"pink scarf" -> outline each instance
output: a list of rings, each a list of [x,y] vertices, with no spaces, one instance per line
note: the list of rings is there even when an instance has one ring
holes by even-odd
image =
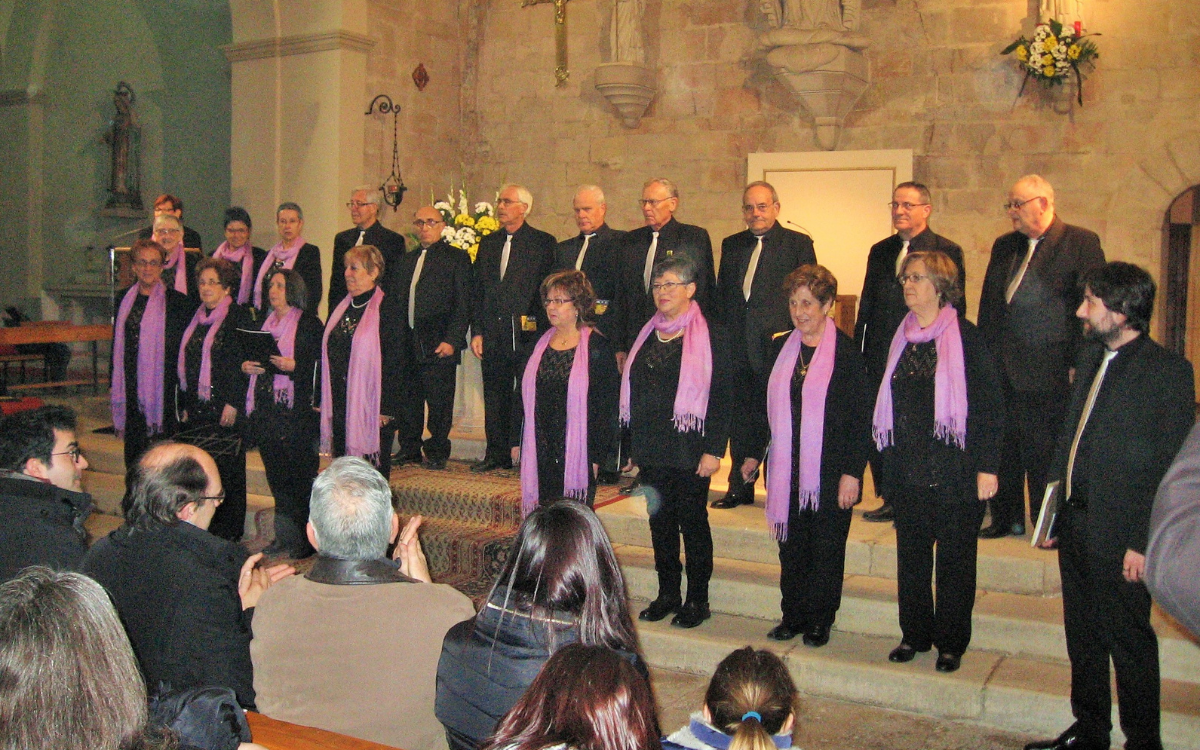
[[[234,264],[241,263],[241,275],[237,298],[237,303],[244,306],[250,299],[253,265],[252,245],[248,242],[241,247],[236,249],[230,248],[227,240],[217,248],[212,257],[219,259],[224,259]]]
[[[576,348],[567,388],[566,450],[565,455],[564,496],[577,500],[586,500],[590,474],[588,455],[588,435],[589,343],[592,327],[585,326],[580,329],[580,339]],[[535,429],[536,376],[541,360],[554,332],[552,328],[544,333],[535,346],[524,371],[521,384],[524,415],[520,474],[522,495],[522,517],[526,516],[538,505],[539,497]]]
[[[160,281],[156,282],[149,296],[139,327],[139,338],[137,358],[137,398],[139,411],[145,416],[149,435],[155,435],[162,431],[163,423],[165,359],[166,297],[165,285]],[[114,330],[112,378],[110,396],[112,413],[116,434],[123,439],[126,427],[125,336],[126,322],[139,292],[137,283],[125,293],[120,305]]]
[[[908,313],[895,333],[890,346],[886,370],[879,388],[873,419],[873,434],[876,446],[880,450],[893,444],[894,411],[891,382],[894,370],[907,343],[925,343],[936,339],[937,362],[935,371],[934,400],[935,437],[949,445],[965,448],[968,407],[965,373],[965,362],[957,311],[951,304],[942,307],[936,319],[928,328],[922,329],[914,312]]]
[[[186,254],[182,242],[177,246],[174,252],[170,253],[167,261],[164,266],[164,270],[175,269],[173,286],[175,290],[183,294],[187,295],[187,285]]]
[[[201,401],[207,402],[211,400],[212,392],[211,380],[212,362],[211,352],[216,333],[225,319],[233,299],[229,295],[225,295],[215,308],[208,310],[202,303],[194,315],[183,336],[177,360],[177,369],[181,391],[186,391],[186,347],[198,325],[209,325],[203,342],[201,363],[196,392]]]
[[[631,366],[645,341],[653,331],[670,336],[684,330],[682,359],[673,412],[675,429],[680,432],[698,431],[703,435],[713,368],[711,344],[708,325],[697,304],[692,300],[687,310],[673,321],[668,321],[663,313],[658,312],[643,326],[630,350],[621,382],[619,409],[620,424],[628,425],[631,417],[630,386]]]
[[[352,339],[347,386],[345,455],[360,456],[373,463],[377,461],[381,449],[379,420],[381,404],[382,376],[382,358],[380,336],[380,307],[385,293],[377,286],[356,328]],[[328,354],[328,340],[331,332],[339,323],[351,303],[352,296],[348,294],[330,314],[323,337],[322,350],[320,451],[328,455],[332,448],[333,403]]]
[[[791,384],[797,360],[801,352],[802,338],[799,330],[794,330],[789,336],[776,361],[770,376],[767,393],[767,410],[771,433],[772,455],[767,463],[767,487],[766,518],[776,540],[785,541],[787,536],[794,444],[793,436]],[[798,505],[801,510],[819,508],[820,485],[826,398],[835,363],[837,330],[831,318],[826,317],[823,333],[814,353],[801,388],[801,409]]]
[[[296,333],[302,312],[299,307],[291,307],[287,313],[281,317],[274,312],[268,315],[261,326],[261,330],[270,332],[277,342],[281,357],[294,358]],[[273,376],[274,403],[283,404],[289,409],[293,407],[295,393],[294,380],[290,374],[280,372]],[[245,414],[249,415],[255,410],[256,389],[258,374],[250,375]]]
[[[283,268],[289,269],[293,268],[301,248],[307,243],[303,237],[297,237],[291,247],[286,247],[282,241],[273,246],[266,256],[260,268],[255,282],[253,296],[255,308],[262,308],[263,304],[262,295],[263,283],[269,271],[274,268],[277,262],[281,264]]]

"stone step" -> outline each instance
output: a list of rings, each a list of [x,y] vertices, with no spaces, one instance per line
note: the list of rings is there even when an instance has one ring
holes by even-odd
[[[977,566],[978,587],[990,591],[1044,596],[1059,594],[1061,586],[1056,552],[1030,548],[1027,538],[1008,538],[980,541]],[[725,510],[709,509],[715,554],[721,557],[755,563],[778,564],[778,546],[767,530],[762,501],[760,497],[754,505]],[[862,520],[861,510],[855,509],[846,551],[846,574],[894,580],[896,576],[896,550],[894,529],[890,523],[872,523]],[[614,544],[651,547],[648,520],[644,500],[636,496],[603,506],[597,510]]]
[[[979,590],[974,609],[971,648],[1041,659],[1067,660],[1061,598],[1025,595]],[[780,619],[779,566],[717,558],[710,584],[710,605],[714,611],[760,621],[759,632],[744,635],[763,636]],[[896,581],[851,574],[844,581],[842,605],[838,612],[833,641],[851,633],[888,638],[897,643],[902,634],[898,625]],[[1181,626],[1156,608],[1152,620],[1159,637],[1162,678],[1200,684],[1200,649]],[[622,545],[616,549],[631,597],[650,600],[657,596],[657,582],[651,549]]]
[[[651,666],[709,676],[719,661],[734,649],[749,645],[778,652],[802,693],[1048,737],[1054,737],[1072,723],[1069,699],[1070,672],[1067,663],[1055,659],[1020,656],[973,648],[964,655],[961,670],[948,675],[934,671],[935,653],[921,654],[910,664],[891,664],[886,656],[896,644],[895,638],[851,633],[837,634],[825,648],[811,649],[798,642],[777,643],[765,638],[770,622],[715,612],[712,619],[689,631],[671,627],[668,619],[657,623],[636,622],[641,645]],[[1165,747],[1175,750],[1200,750],[1200,685],[1164,679],[1162,686],[1162,729]],[[647,604],[644,600],[630,602],[634,612]],[[1114,743],[1121,740],[1119,729],[1114,731]],[[1112,721],[1118,727],[1115,707]]]

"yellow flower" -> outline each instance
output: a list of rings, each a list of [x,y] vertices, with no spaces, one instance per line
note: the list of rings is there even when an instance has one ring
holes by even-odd
[[[499,223],[494,217],[484,216],[478,219],[475,226],[482,233],[489,233],[495,231],[499,228]]]
[[[1068,58],[1073,60],[1077,60],[1081,53],[1081,49],[1079,45],[1073,44],[1068,48],[1067,53]]]
[[[1015,50],[1017,58],[1022,62],[1027,61],[1029,54],[1028,50],[1023,44]]]
[[[1043,75],[1048,78],[1054,77],[1055,71],[1055,65],[1048,65],[1043,68]]]
[[[1046,49],[1052,49],[1058,45],[1058,41],[1055,36],[1051,34],[1044,40],[1043,44]]]
[[[1053,67],[1054,63],[1054,59],[1051,54],[1047,54],[1043,56],[1041,61],[1043,65],[1049,67]]]
[[[473,263],[476,259],[479,248],[479,244],[477,243],[469,247],[468,251],[469,257]]]

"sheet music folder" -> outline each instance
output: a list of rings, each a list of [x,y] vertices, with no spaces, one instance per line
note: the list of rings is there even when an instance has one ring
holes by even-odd
[[[1062,493],[1060,480],[1047,484],[1043,499],[1041,509],[1034,532],[1031,539],[1031,546],[1036,547],[1055,536],[1054,527],[1058,514],[1058,508]]]
[[[270,332],[257,330],[238,328],[237,333],[246,361],[259,362],[269,375],[277,374],[278,370],[270,362],[270,356],[281,356],[276,340]]]

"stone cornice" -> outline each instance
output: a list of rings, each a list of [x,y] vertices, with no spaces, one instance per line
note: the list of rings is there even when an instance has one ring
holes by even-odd
[[[343,49],[366,52],[373,48],[377,42],[373,38],[343,29],[329,32],[295,35],[249,41],[221,46],[222,51],[230,62],[237,62],[283,56],[306,54]]]

